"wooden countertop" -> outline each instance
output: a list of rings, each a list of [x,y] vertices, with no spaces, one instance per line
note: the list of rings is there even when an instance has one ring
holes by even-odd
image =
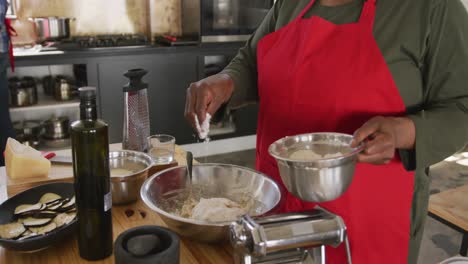
[[[430,196],[429,207],[429,212],[435,215],[468,232],[468,184],[457,188],[447,190]]]
[[[0,263],[5,264],[27,264],[31,263],[38,264],[45,263],[49,264],[104,263],[109,264],[114,263],[114,255],[101,261],[88,262],[79,257],[77,241],[75,237],[64,241],[42,251],[33,253],[20,253],[8,250],[0,247]],[[158,214],[152,211],[140,200],[133,204],[120,206],[112,206],[114,242],[120,233],[130,228],[145,225],[155,225],[167,227]],[[180,252],[180,263],[198,264],[209,264],[232,263],[232,251],[229,244],[218,244],[214,245],[195,242],[181,237]],[[185,152],[177,146],[176,151],[175,158],[180,165],[185,165]],[[0,178],[6,176],[4,168],[0,168]],[[126,212],[134,212],[128,218]],[[114,145],[110,149],[115,149],[120,146]],[[1,189],[4,193],[7,190]]]

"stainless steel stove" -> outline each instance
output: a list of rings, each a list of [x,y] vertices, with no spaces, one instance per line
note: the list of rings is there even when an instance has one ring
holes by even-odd
[[[138,46],[146,46],[151,44],[151,42],[147,36],[139,34],[120,34],[118,35],[106,35],[84,36],[80,36],[72,37],[68,39],[64,39],[58,42],[52,43],[49,47],[58,49],[59,50],[75,50],[93,48],[123,47]]]

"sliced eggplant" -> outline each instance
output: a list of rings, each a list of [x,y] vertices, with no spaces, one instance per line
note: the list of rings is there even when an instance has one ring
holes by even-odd
[[[25,233],[24,231],[23,234],[22,233],[20,237],[23,237],[28,235],[32,233],[30,230],[26,229]]]
[[[47,208],[52,207],[59,204],[63,204],[61,203],[66,199],[60,199],[56,200],[53,202],[45,204],[47,205]]]
[[[74,220],[76,216],[76,214],[74,213],[69,213],[71,214],[65,213],[61,213],[56,216],[53,221],[57,226],[58,227],[68,224]]]
[[[72,197],[70,200],[65,203],[65,202],[61,205],[60,209],[57,209],[57,211],[64,212],[66,212],[74,208],[75,208],[75,197]]]
[[[26,227],[39,227],[44,226],[48,224],[52,221],[52,218],[39,218],[27,217],[29,218],[22,219],[22,224]]]
[[[22,235],[26,230],[26,229],[23,225],[23,224],[17,222],[13,222],[8,224],[0,225],[0,237],[4,239],[14,239]]]
[[[54,218],[58,213],[54,211],[45,210],[43,211],[39,211],[33,214],[32,216],[35,218]]]
[[[61,208],[62,204],[63,204],[62,201],[58,200],[60,201],[57,203],[53,203],[55,204],[49,205],[47,206],[47,210],[56,210],[60,208]]]
[[[39,234],[32,232],[29,230],[27,230],[28,234],[26,235],[23,234],[22,236],[17,239],[19,241],[34,237],[39,236]]]
[[[61,199],[62,197],[54,193],[46,193],[40,198],[39,203],[49,204]]]
[[[73,221],[76,217],[76,212],[71,212],[66,214],[69,216],[68,220],[70,220],[65,223],[67,224]]]
[[[69,210],[65,212],[67,213],[76,213],[77,210],[76,207],[74,207]]]
[[[41,203],[36,203],[38,204],[28,204],[20,205],[15,208],[14,214],[17,215],[29,212],[41,210],[45,208],[45,205]]]
[[[75,206],[75,197],[72,197],[67,203],[63,203],[62,206],[62,208],[66,208],[68,207]]]
[[[41,235],[45,234],[57,228],[57,226],[52,220],[50,223],[44,226],[38,227],[29,227],[29,230],[34,233]]]

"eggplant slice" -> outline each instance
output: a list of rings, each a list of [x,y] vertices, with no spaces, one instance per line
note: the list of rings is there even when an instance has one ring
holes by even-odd
[[[30,238],[34,237],[39,236],[39,234],[32,232],[28,230],[27,229],[28,234],[24,235],[24,234],[20,236],[17,240],[19,241]]]
[[[58,200],[62,199],[62,197],[54,193],[46,193],[40,198],[39,203],[50,204]]]
[[[50,223],[53,220],[50,218],[39,218],[27,217],[29,218],[22,219],[22,224],[26,227],[39,227],[44,226]]]
[[[50,223],[44,226],[38,227],[29,227],[29,230],[40,235],[42,235],[54,230],[55,228],[56,230],[57,226],[54,222],[51,221]]]
[[[29,212],[41,210],[45,208],[45,205],[41,203],[36,203],[38,204],[29,204],[19,205],[19,206],[15,208],[14,214],[17,215]]]
[[[59,209],[60,209],[63,204],[63,202],[59,200],[59,202],[57,203],[53,203],[55,204],[49,205],[47,206],[47,210],[51,210],[55,211]]]
[[[23,225],[23,224],[17,222],[13,222],[8,224],[0,225],[0,237],[4,239],[14,239],[22,235],[26,230],[26,229]]]
[[[75,197],[72,197],[69,201],[62,203],[62,204],[59,210],[58,211],[62,212],[66,212],[72,209],[73,208],[75,208]]]
[[[58,227],[68,224],[74,220],[76,216],[76,213],[61,213],[55,217],[53,221],[57,226]]]

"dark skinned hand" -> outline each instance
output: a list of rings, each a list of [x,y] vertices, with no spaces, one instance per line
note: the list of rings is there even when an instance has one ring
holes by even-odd
[[[205,119],[207,112],[212,116],[219,108],[222,104],[228,101],[232,94],[234,87],[233,81],[228,74],[216,74],[191,84],[186,93],[185,117],[195,129],[195,115],[197,115],[199,122],[202,123]]]
[[[414,148],[415,140],[415,126],[412,120],[406,117],[387,117],[377,116],[370,119],[354,133],[354,139],[350,147],[357,147],[360,143],[364,144],[364,149],[358,156],[358,161],[377,165],[384,164],[388,164],[393,158],[397,149],[410,149]]]

